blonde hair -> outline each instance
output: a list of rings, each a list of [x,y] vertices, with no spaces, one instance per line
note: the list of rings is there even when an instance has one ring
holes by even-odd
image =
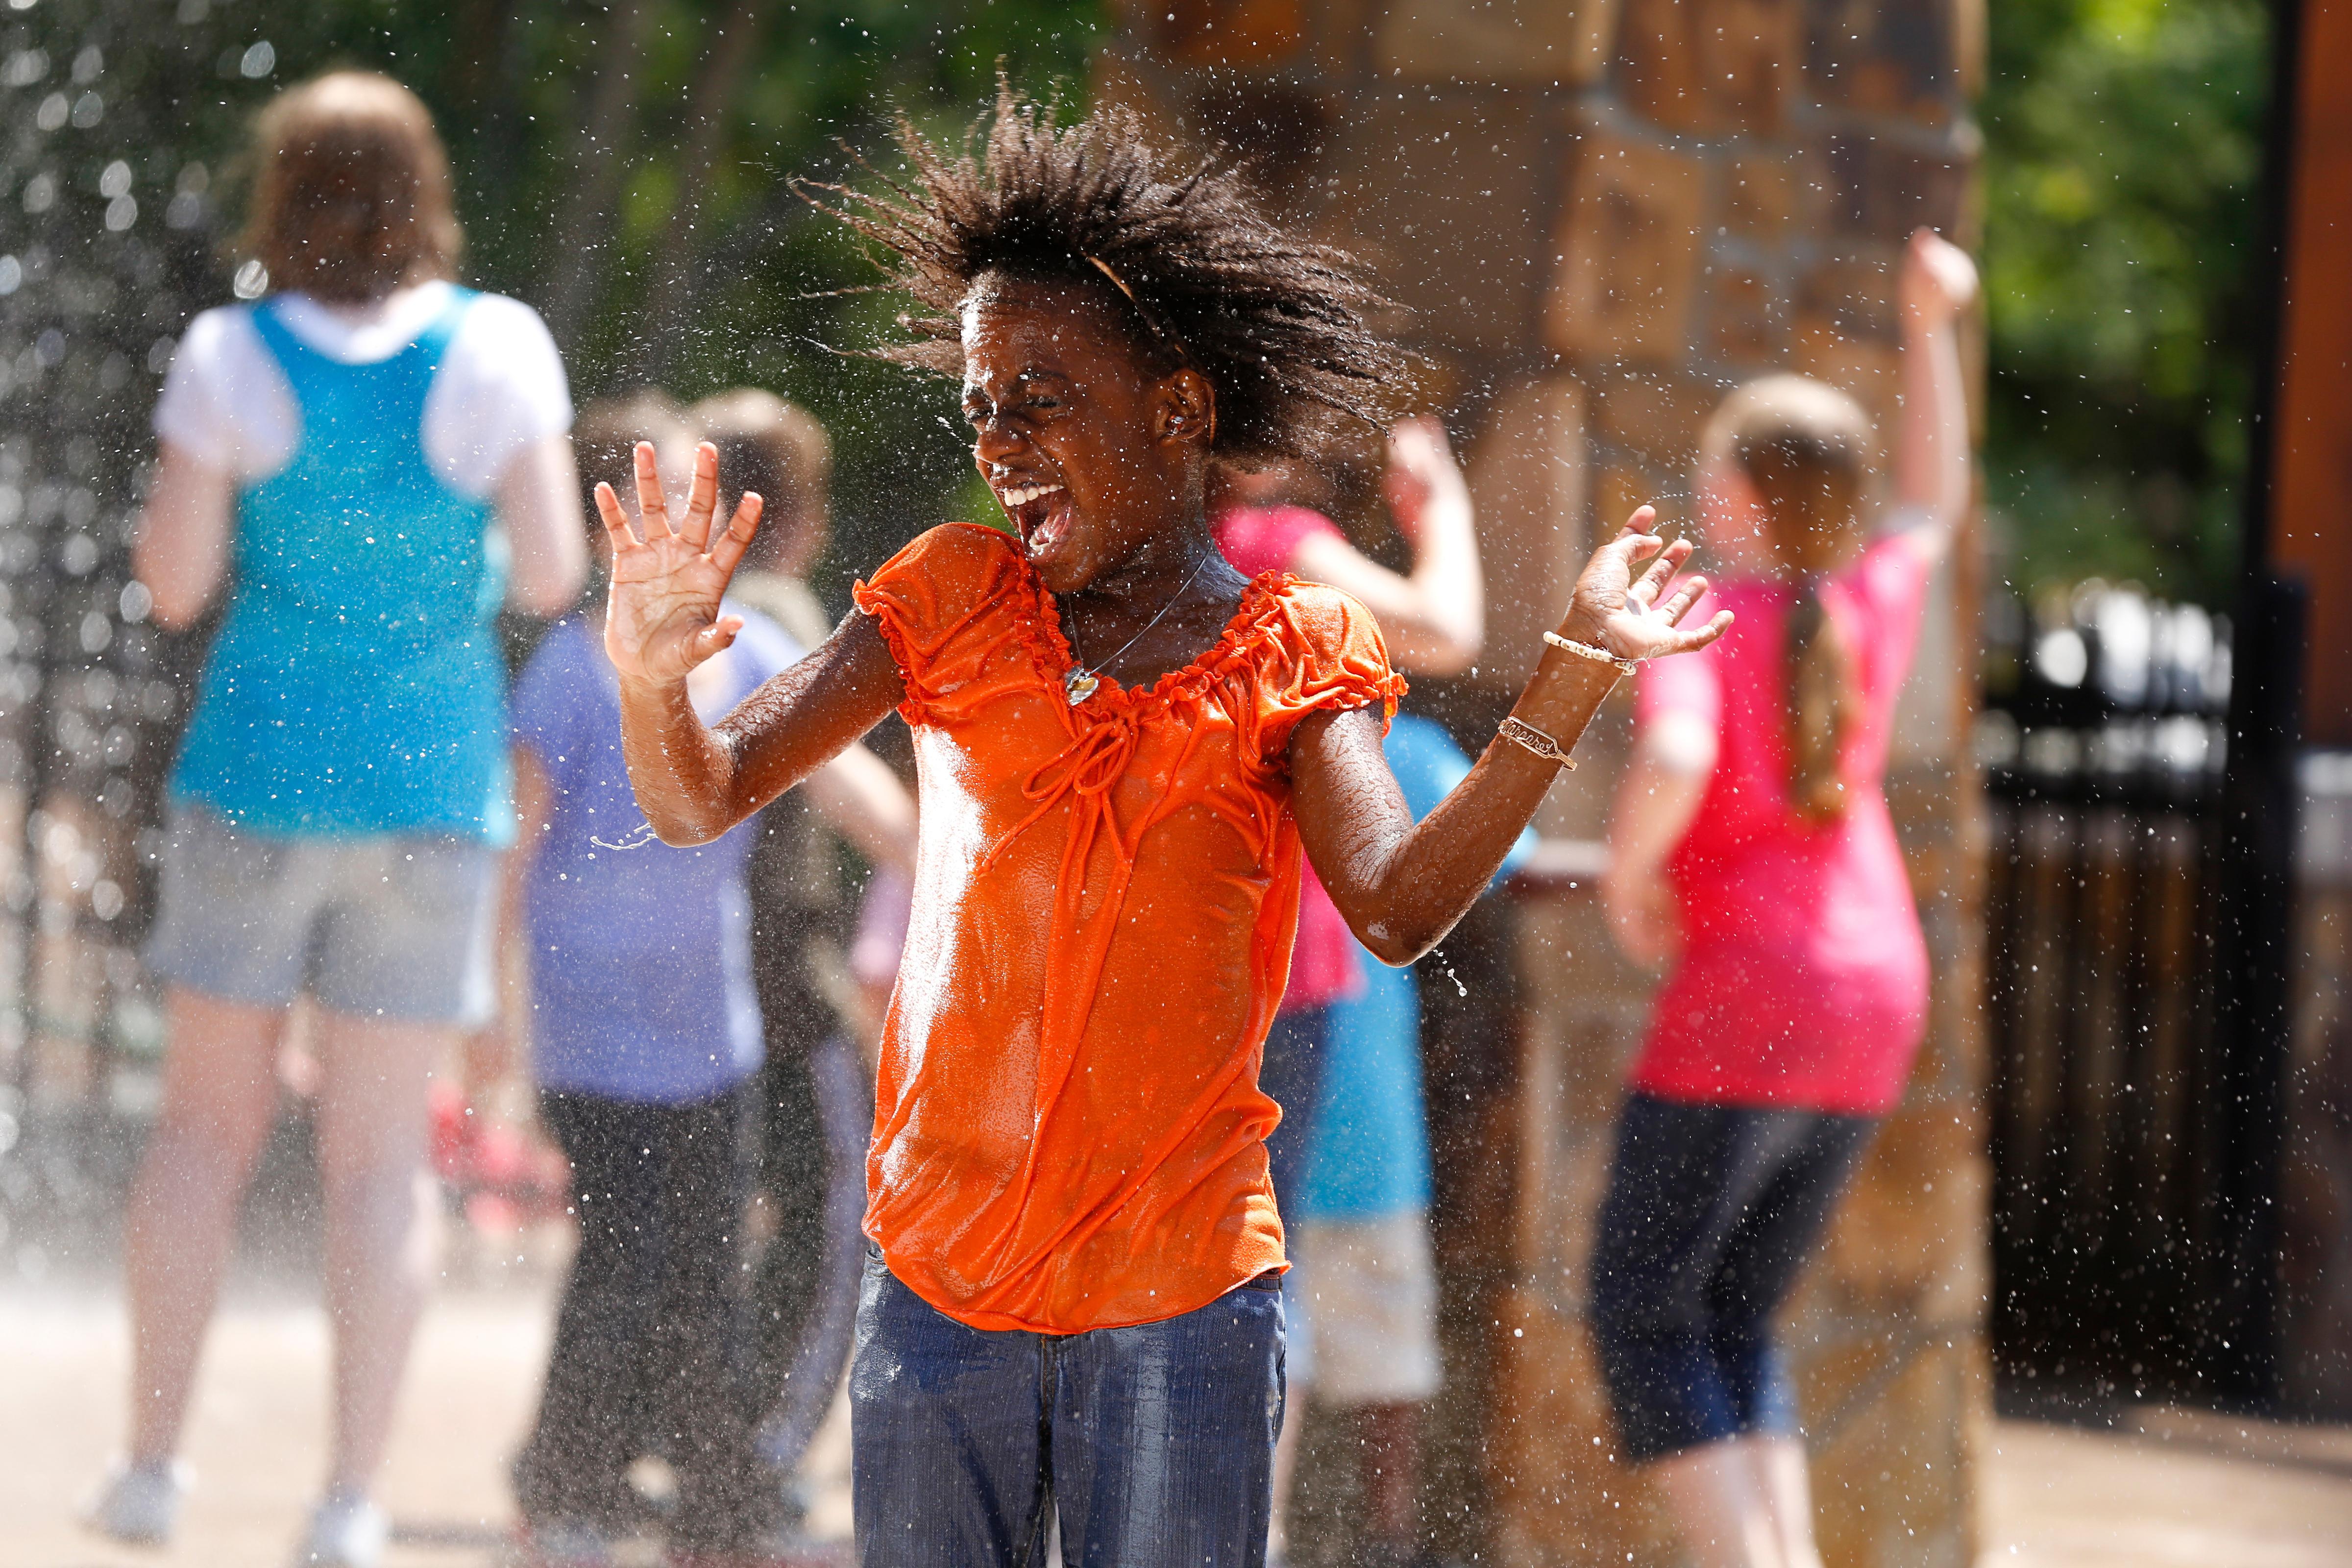
[[[242,247],[266,267],[273,285],[337,303],[366,303],[408,283],[452,277],[463,237],[452,204],[446,156],[427,109],[411,90],[391,78],[372,72],[335,71],[280,92],[257,115],[253,134],[256,171]]]
[[[1702,465],[1729,464],[1748,477],[1762,505],[1768,543],[1782,573],[1798,590],[1784,626],[1783,659],[1790,805],[1799,816],[1818,826],[1842,818],[1847,804],[1840,763],[1861,702],[1859,659],[1818,598],[1820,580],[1849,559],[1861,540],[1863,504],[1876,442],[1870,418],[1855,400],[1835,388],[1802,376],[1782,374],[1739,387],[1716,412],[1701,436]]]
[[[721,481],[732,492],[759,492],[765,504],[761,527],[752,547],[760,559],[782,563],[795,576],[822,545],[828,524],[833,449],[826,431],[810,413],[790,401],[760,388],[740,387],[709,396],[691,405],[686,416],[718,449]]]

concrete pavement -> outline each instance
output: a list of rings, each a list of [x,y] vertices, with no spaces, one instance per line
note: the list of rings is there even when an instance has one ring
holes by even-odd
[[[111,1545],[81,1530],[75,1518],[122,1438],[129,1331],[119,1298],[81,1289],[0,1292],[0,1568],[274,1568],[287,1560],[322,1479],[330,1335],[317,1305],[288,1291],[242,1290],[225,1307],[207,1348],[185,1448],[196,1478],[174,1546],[163,1552]],[[491,1568],[515,1520],[506,1467],[531,1421],[546,1349],[554,1292],[545,1268],[438,1295],[422,1324],[379,1497],[396,1526],[386,1568]],[[809,1521],[813,1542],[847,1541],[845,1405],[820,1439],[809,1467],[816,1501]],[[847,1560],[839,1551],[813,1554],[812,1563]]]
[[[198,1476],[176,1544],[163,1553],[111,1546],[80,1531],[74,1516],[121,1438],[128,1331],[118,1296],[87,1283],[0,1289],[0,1568],[273,1568],[285,1562],[321,1476],[329,1336],[315,1300],[293,1285],[247,1283],[233,1292],[210,1342],[186,1452]],[[1982,1479],[1984,1568],[2352,1568],[2352,1431],[2284,1426],[2155,1411],[2120,1435],[2007,1421],[1996,1426]],[[388,1568],[492,1568],[513,1520],[505,1467],[532,1415],[551,1310],[554,1261],[543,1250],[487,1268],[478,1261],[435,1300],[421,1331],[381,1494],[397,1526]],[[840,1405],[812,1460],[812,1537],[846,1563],[846,1412]]]

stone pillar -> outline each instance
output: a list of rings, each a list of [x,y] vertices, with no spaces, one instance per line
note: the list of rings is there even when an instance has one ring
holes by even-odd
[[[1795,368],[1848,388],[1889,428],[1896,395],[1894,278],[1903,239],[1922,222],[1969,242],[1975,135],[1965,108],[1980,66],[1981,0],[1128,0],[1097,89],[1253,160],[1279,205],[1376,264],[1431,368],[1423,389],[1468,451],[1488,570],[1492,635],[1475,684],[1445,694],[1465,735],[1524,679],[1590,540],[1644,500],[1685,526],[1697,428],[1726,390],[1763,371]],[[1964,566],[1937,584],[1927,641],[1902,712],[1892,794],[1936,963],[1933,1028],[1907,1099],[1883,1132],[1788,1319],[1815,1460],[1821,1536],[1832,1564],[1960,1564],[1971,1558],[1970,1444],[1986,1411],[1987,1173],[1981,1107],[1979,822],[1967,750],[1975,589]],[[1671,1562],[1663,1522],[1641,1478],[1618,1463],[1583,1318],[1584,1268],[1622,1071],[1645,1020],[1649,981],[1617,958],[1585,886],[1562,881],[1520,920],[1520,1058],[1485,1156],[1517,1163],[1514,1222],[1478,1241],[1510,1260],[1469,1326],[1484,1408],[1438,1421],[1475,1448],[1478,1507],[1464,1507],[1461,1456],[1441,1457],[1428,1509],[1445,1555],[1517,1564]],[[1621,698],[1596,726],[1541,818],[1551,836],[1597,837],[1623,753],[1628,718]]]

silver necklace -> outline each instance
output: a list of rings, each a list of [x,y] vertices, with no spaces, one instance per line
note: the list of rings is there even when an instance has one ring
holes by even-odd
[[[1144,626],[1104,659],[1090,666],[1074,667],[1065,678],[1066,701],[1074,707],[1083,703],[1100,686],[1099,672],[1114,662],[1158,625],[1192,587],[1211,557],[1215,552],[1213,549],[1202,553],[1186,580]],[[1068,637],[1074,654],[1079,652],[1074,625]]]

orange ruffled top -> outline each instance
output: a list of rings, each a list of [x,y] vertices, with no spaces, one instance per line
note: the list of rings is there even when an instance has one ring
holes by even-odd
[[[1281,1111],[1256,1086],[1264,1038],[1286,982],[1303,864],[1289,801],[1286,748],[1294,725],[1310,712],[1382,703],[1384,721],[1402,691],[1370,613],[1342,593],[1270,572],[1253,581],[1220,640],[1194,662],[1139,690],[1105,679],[1080,706],[1067,703],[1063,681],[1073,663],[1051,595],[1007,534],[973,524],[947,524],[918,538],[855,590],[857,607],[875,617],[902,675],[919,774],[920,837],[911,922],[882,1042],[865,1228],[898,1279],[938,1310],[976,1328],[1066,1333],[1163,1320],[1198,1308],[1286,1259],[1263,1142]]]

